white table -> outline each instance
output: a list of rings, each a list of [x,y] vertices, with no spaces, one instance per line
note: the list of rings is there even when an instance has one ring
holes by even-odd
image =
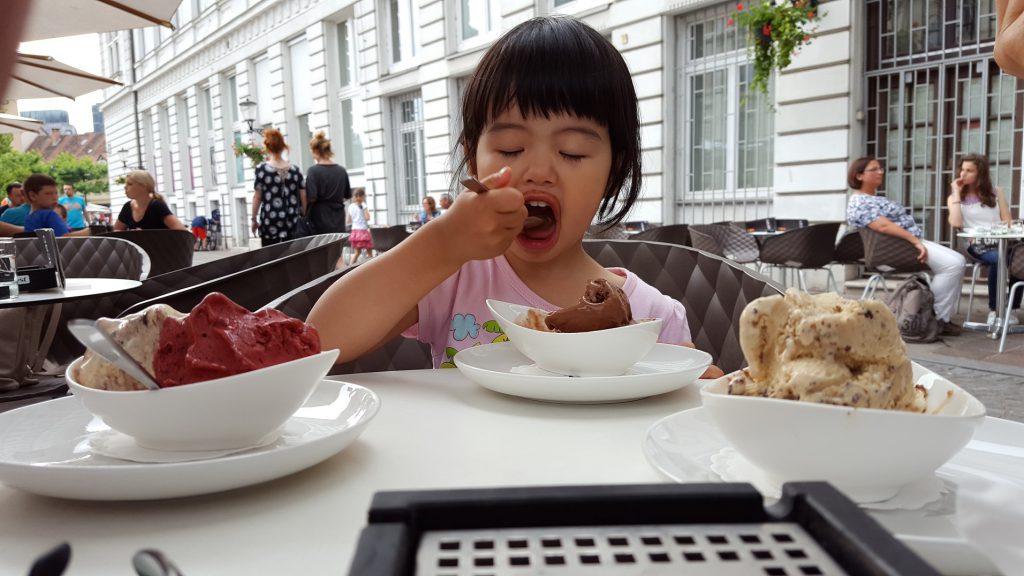
[[[34,557],[62,541],[69,541],[74,549],[68,575],[130,575],[130,557],[141,548],[154,547],[168,555],[185,574],[247,575],[260,574],[346,574],[373,494],[377,490],[538,485],[664,482],[642,455],[641,444],[647,428],[663,417],[700,404],[697,386],[635,402],[600,405],[567,405],[536,402],[498,394],[473,385],[454,369],[361,374],[340,378],[373,389],[382,399],[381,411],[356,443],[318,466],[276,481],[223,493],[164,501],[136,502],[79,502],[40,497],[0,486],[0,574],[25,574]]]
[[[46,304],[54,304],[73,300],[126,291],[140,286],[141,282],[137,280],[110,278],[68,278],[64,289],[57,288],[28,292],[22,291],[17,297],[9,299],[0,299],[0,308],[8,308]]]
[[[1007,306],[1008,288],[1008,241],[1024,239],[1024,233],[981,233],[964,231],[957,234],[960,238],[997,240],[998,253],[997,270],[997,317],[995,324],[991,326],[986,323],[965,323],[965,327],[976,330],[981,329],[991,331],[993,340],[998,337]],[[1024,327],[1010,327],[1010,332],[1024,331]]]

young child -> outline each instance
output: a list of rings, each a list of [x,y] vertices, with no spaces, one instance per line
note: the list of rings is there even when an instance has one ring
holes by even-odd
[[[338,280],[315,305],[308,319],[318,329],[325,349],[338,347],[343,361],[355,359],[400,333],[431,344],[435,367],[451,361],[448,351],[494,341],[499,335],[482,326],[492,318],[484,299],[491,298],[552,310],[578,303],[589,280],[602,278],[623,289],[629,298],[634,316],[664,318],[660,342],[687,345],[691,339],[683,307],[624,269],[605,269],[585,252],[581,241],[596,213],[606,224],[622,221],[639,195],[641,178],[638,106],[630,73],[620,53],[596,31],[571,17],[544,17],[526,21],[505,34],[488,50],[466,88],[462,111],[463,127],[459,140],[464,157],[455,174],[464,166],[490,189],[482,194],[463,190],[445,216],[422,228],[389,251]]]
[[[68,222],[68,215],[67,210],[64,205],[58,204],[53,207],[54,212],[56,212],[59,217],[66,223]]]
[[[349,265],[355,265],[361,253],[365,248],[367,257],[371,256],[373,245],[372,237],[368,228],[369,211],[366,205],[366,199],[365,188],[359,187],[353,189],[351,202],[348,207],[347,221],[351,226],[349,241],[353,253]]]
[[[31,211],[26,218],[24,224],[24,232],[30,232],[43,228],[52,228],[56,237],[67,235],[72,236],[88,236],[90,232],[88,228],[71,232],[68,225],[54,210],[58,203],[58,193],[56,181],[49,176],[42,174],[33,174],[26,179],[23,185],[27,201],[31,207]]]

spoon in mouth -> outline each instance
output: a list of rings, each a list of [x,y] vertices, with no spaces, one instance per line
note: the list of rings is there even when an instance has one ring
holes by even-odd
[[[459,182],[468,189],[476,193],[483,193],[489,191],[488,187],[472,176],[468,176]],[[528,229],[538,227],[544,223],[544,219],[533,216],[528,216],[524,222],[523,228]]]
[[[76,319],[68,322],[68,329],[82,344],[141,383],[147,388],[153,390],[159,390],[160,387],[153,377],[111,336],[97,326],[96,321],[84,319]]]

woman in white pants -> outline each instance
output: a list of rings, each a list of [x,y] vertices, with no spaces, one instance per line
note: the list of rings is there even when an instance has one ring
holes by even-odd
[[[852,162],[848,175],[848,183],[854,190],[847,205],[847,221],[852,228],[869,228],[877,232],[901,238],[913,244],[918,251],[918,259],[927,264],[933,274],[932,288],[935,298],[934,310],[943,335],[958,335],[961,328],[950,321],[960,295],[965,265],[965,256],[949,248],[922,238],[922,231],[903,206],[875,194],[884,181],[884,173],[879,162],[873,157],[862,157]]]

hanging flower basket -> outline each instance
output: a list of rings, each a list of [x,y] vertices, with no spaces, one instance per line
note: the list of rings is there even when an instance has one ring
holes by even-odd
[[[266,154],[264,150],[261,146],[254,144],[249,144],[242,142],[244,143],[237,143],[233,145],[233,152],[235,157],[239,157],[244,156],[249,159],[252,167],[255,168],[261,163],[266,160]]]
[[[126,175],[122,175],[115,178],[114,183],[120,185],[124,185],[126,182]]]
[[[773,70],[782,70],[789,66],[793,53],[800,47],[810,43],[821,15],[817,9],[818,0],[781,0],[777,3],[771,0],[757,0],[748,7],[738,3],[735,18],[729,18],[728,24],[736,23],[747,30],[748,38],[748,50],[754,66],[754,74],[749,87],[766,95],[768,94],[769,82]]]

